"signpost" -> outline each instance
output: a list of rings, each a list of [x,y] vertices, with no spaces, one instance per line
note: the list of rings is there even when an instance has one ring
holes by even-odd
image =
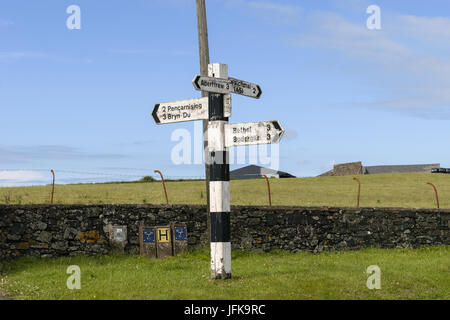
[[[225,79],[209,77],[197,75],[192,81],[193,85],[196,90],[210,92],[214,93],[225,94],[234,93],[250,97],[259,99],[262,93],[261,88],[256,84],[232,78]]]
[[[207,22],[206,5],[205,0],[196,0],[198,34],[199,50],[200,74],[207,76],[210,62],[209,51],[208,37]],[[208,235],[209,233],[210,222],[209,207],[210,200],[209,189],[209,166],[207,165],[207,161],[205,161],[205,178],[206,194],[207,212],[208,216],[207,221]],[[202,121],[203,127],[204,158],[207,159],[207,150],[208,142],[207,137],[208,119]],[[208,97],[208,92],[202,92],[202,97]]]
[[[228,118],[224,116],[224,94],[218,94],[210,91],[209,97],[210,110],[208,128],[208,143],[210,182],[210,205],[209,209],[210,213],[210,240],[211,274],[211,279],[226,279],[231,278],[231,247],[230,224],[230,191],[229,158],[228,151],[225,145],[225,139],[224,130],[225,126],[228,122]],[[219,79],[219,81],[228,79],[228,66],[223,64],[211,64],[208,70],[208,74]]]
[[[259,85],[241,80],[233,78],[228,78],[231,83],[233,92],[237,94],[259,99],[262,94],[262,91]]]
[[[204,92],[208,92],[208,97],[156,104],[152,113],[153,118],[157,124],[161,124],[199,120],[208,120],[207,140],[208,142],[206,159],[209,170],[209,195],[211,264],[211,278],[216,279],[226,279],[231,278],[230,196],[229,156],[228,148],[234,146],[279,143],[284,131],[279,121],[270,121],[229,124],[228,119],[231,115],[231,93],[238,94],[259,99],[262,93],[260,86],[256,84],[228,77],[228,66],[224,64],[208,64],[208,76],[197,75],[192,82],[195,89]]]
[[[157,124],[164,124],[188,121],[203,120],[209,119],[209,97],[204,97],[200,98],[161,103],[156,104],[152,113],[153,118]],[[231,96],[226,94],[226,99],[224,99],[225,107],[224,113],[226,117],[231,117]]]
[[[162,124],[186,121],[201,120],[208,118],[208,97],[195,99],[183,100],[156,104],[153,111],[152,115],[154,119],[157,124]]]
[[[225,143],[226,147],[262,144],[271,144],[279,142],[284,132],[279,121],[265,121],[261,122],[253,122],[233,124],[229,124],[225,126]]]

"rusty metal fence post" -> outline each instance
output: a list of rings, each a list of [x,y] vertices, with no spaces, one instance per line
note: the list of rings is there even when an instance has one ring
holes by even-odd
[[[433,184],[429,182],[427,182],[427,184],[433,187],[435,194],[437,206],[438,210],[440,208],[439,201],[438,193],[437,189],[434,184]]]
[[[51,203],[52,205],[54,200],[54,196],[55,180],[55,174],[53,169],[52,168],[51,172],[53,176],[52,188],[51,197]]]
[[[358,184],[358,189],[357,202],[357,206],[355,207],[359,208],[360,202],[360,196],[361,184],[359,179],[354,177],[353,180],[355,180]]]
[[[263,175],[266,181],[268,189],[269,207],[270,206],[272,206],[271,196],[270,183],[268,178],[264,173]]]
[[[164,190],[166,200],[166,204],[169,204],[168,199],[165,183],[162,173],[158,170],[155,170],[154,172],[159,174],[161,177],[162,182]]]

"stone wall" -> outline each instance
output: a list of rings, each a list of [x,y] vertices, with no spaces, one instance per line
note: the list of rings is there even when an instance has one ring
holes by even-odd
[[[333,170],[331,170],[320,175],[318,175],[322,177],[325,176],[340,176],[355,175],[359,175],[363,174],[363,169],[362,162],[350,162],[352,163],[348,163],[338,164],[334,165]]]
[[[358,249],[368,247],[378,247],[387,248],[450,244],[450,210],[425,209],[376,208],[280,207],[265,207],[233,206],[231,214],[231,228],[232,246],[236,249],[262,250],[267,251],[273,249],[296,251],[302,250],[316,252],[327,250]],[[41,256],[55,256],[89,254],[104,254],[110,252],[111,246],[108,232],[111,225],[127,225],[128,240],[124,251],[131,253],[139,253],[139,226],[159,226],[174,223],[186,223],[188,231],[188,245],[192,247],[208,245],[206,210],[204,206],[186,205],[163,206],[159,205],[0,205],[0,259],[11,258],[24,255]]]
[[[363,171],[362,162],[354,162],[350,163],[338,164],[334,165],[334,176],[358,175],[364,174],[363,173]]]

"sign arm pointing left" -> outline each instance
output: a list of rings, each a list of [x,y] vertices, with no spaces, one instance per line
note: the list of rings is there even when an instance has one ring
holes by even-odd
[[[158,124],[163,124],[208,119],[208,115],[209,105],[207,96],[202,98],[198,98],[186,100],[182,100],[170,102],[158,103],[155,106],[153,110],[152,115],[157,125]]]
[[[154,119],[156,124],[160,124],[161,123],[157,115],[157,114],[160,104],[155,104],[154,111],[153,109],[152,115]]]

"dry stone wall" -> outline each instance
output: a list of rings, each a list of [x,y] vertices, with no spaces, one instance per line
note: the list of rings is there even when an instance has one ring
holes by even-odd
[[[293,207],[266,207],[234,206],[231,210],[231,229],[232,247],[235,249],[268,251],[274,249],[318,252],[325,250],[359,249],[369,247],[391,248],[402,247],[417,247],[425,245],[450,245],[450,210],[436,209],[369,208]],[[111,251],[110,234],[110,226],[123,225],[127,227],[127,240],[125,252],[135,254],[139,254],[139,226],[160,226],[175,223],[183,223],[187,225],[189,247],[208,246],[208,241],[206,207],[198,205],[53,205],[0,205],[0,259],[7,259],[26,255],[48,257],[89,254],[106,254]]]

